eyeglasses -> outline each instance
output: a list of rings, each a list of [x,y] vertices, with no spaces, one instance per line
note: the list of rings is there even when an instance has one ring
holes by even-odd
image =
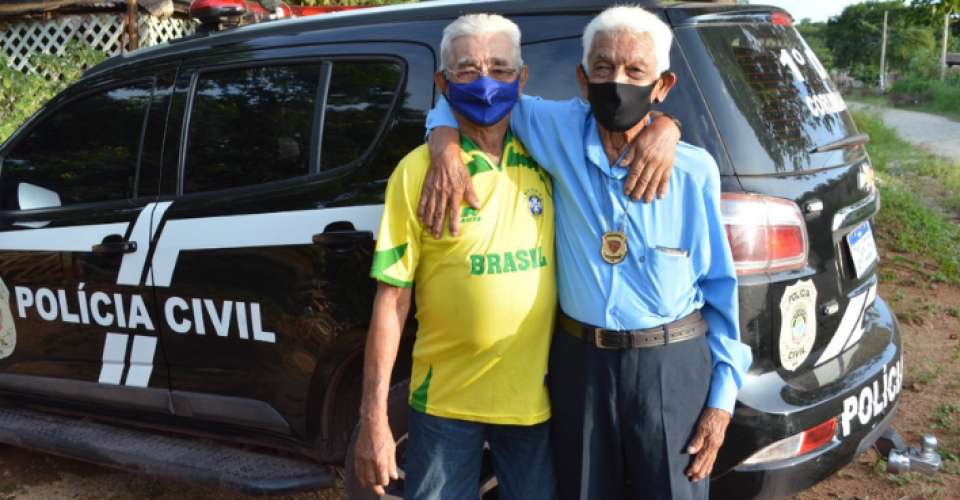
[[[515,68],[503,67],[493,67],[485,72],[475,69],[468,69],[452,71],[447,69],[446,74],[454,81],[458,83],[470,83],[485,75],[496,80],[504,82],[512,82],[519,71]]]

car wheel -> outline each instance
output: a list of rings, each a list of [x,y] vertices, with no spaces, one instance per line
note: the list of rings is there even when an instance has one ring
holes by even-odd
[[[355,447],[359,436],[359,423],[353,434],[347,453],[345,467],[345,487],[347,500],[373,500],[384,499],[399,500],[403,498],[409,406],[408,402],[409,390],[409,379],[392,386],[388,396],[388,418],[396,444],[396,456],[399,479],[391,481],[385,489],[385,495],[379,498],[372,490],[362,488],[354,470]],[[482,500],[499,500],[499,495],[497,481],[493,471],[491,454],[488,445],[485,444],[477,499]]]

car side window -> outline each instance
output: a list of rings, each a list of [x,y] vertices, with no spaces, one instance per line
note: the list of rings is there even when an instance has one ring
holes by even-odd
[[[324,115],[321,161],[321,171],[346,165],[360,158],[371,146],[381,129],[399,91],[403,70],[399,63],[379,61],[334,61]]]
[[[250,186],[299,177],[347,165],[364,155],[377,137],[396,98],[403,74],[401,65],[395,62],[338,60],[338,61],[205,71],[199,73],[193,97],[183,177],[183,194]],[[311,155],[311,148],[320,148],[318,156]],[[315,134],[320,136],[320,141],[314,141]]]
[[[79,98],[59,108],[30,130],[5,157],[0,182],[2,209],[10,210],[36,208],[136,198],[136,178],[143,130],[154,86],[153,81],[148,81],[99,92]],[[48,195],[41,197],[32,196],[30,202],[21,204],[18,198],[26,192],[21,186],[27,186],[30,192],[44,191]]]
[[[203,72],[198,75],[189,128],[184,176],[183,193],[191,193],[247,186],[311,174],[310,163],[311,136],[314,125],[314,112],[321,80],[322,64],[257,67]]]

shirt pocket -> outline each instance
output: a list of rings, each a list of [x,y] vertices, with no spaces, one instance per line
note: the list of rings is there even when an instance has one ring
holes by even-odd
[[[676,248],[651,247],[647,249],[647,270],[651,294],[649,298],[653,306],[652,310],[661,316],[670,317],[677,315],[686,304],[693,287],[692,274],[692,266],[688,251]]]

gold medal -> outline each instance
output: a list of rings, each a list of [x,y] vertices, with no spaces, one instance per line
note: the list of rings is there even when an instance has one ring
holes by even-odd
[[[611,264],[617,264],[621,262],[625,259],[628,250],[627,243],[627,239],[625,233],[621,231],[607,231],[602,236],[601,255],[604,260]]]
[[[601,243],[601,257],[608,263],[614,265],[621,263],[626,257],[628,250],[626,231],[626,223],[630,200],[628,197],[623,208],[623,215],[620,226],[619,231],[607,231],[602,234]],[[599,204],[603,205],[601,221],[606,227],[606,207],[601,199]],[[619,158],[614,164],[619,164],[625,154],[633,144],[631,143],[624,149]],[[598,183],[601,187],[601,192],[604,184],[600,178],[600,173],[598,170]],[[611,203],[613,203],[617,195],[611,195]]]

